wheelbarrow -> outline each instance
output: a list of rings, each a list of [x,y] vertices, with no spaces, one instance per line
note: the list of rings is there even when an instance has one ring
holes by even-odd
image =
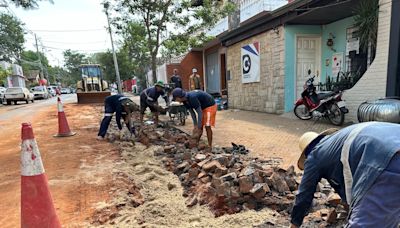
[[[178,102],[171,102],[168,112],[170,117],[171,121],[175,122],[176,119],[181,126],[185,125],[185,123],[187,116],[187,110],[185,106],[182,103]]]

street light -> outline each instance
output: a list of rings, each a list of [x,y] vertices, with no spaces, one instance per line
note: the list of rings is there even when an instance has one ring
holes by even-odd
[[[116,53],[115,52],[113,40],[111,27],[110,25],[110,21],[108,12],[109,4],[110,3],[106,2],[103,4],[107,18],[108,26],[111,42],[113,55],[113,59],[115,68],[116,76],[118,87],[118,93],[121,94],[122,94],[122,87],[120,77],[119,70]]]

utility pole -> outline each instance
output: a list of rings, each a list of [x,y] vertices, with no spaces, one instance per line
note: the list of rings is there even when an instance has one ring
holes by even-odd
[[[109,16],[108,12],[109,4],[107,1],[105,4],[104,2],[104,7],[107,18],[108,26],[111,42],[113,55],[113,59],[115,68],[117,82],[118,88],[118,93],[120,94],[124,93],[122,91],[122,86],[120,78],[119,70],[116,53],[114,47],[112,32],[110,22]]]
[[[40,74],[39,74],[41,79],[44,79],[43,70],[42,64],[41,61],[41,57],[39,51],[37,37],[35,33],[34,35],[35,39],[36,47],[37,54],[40,66]]]

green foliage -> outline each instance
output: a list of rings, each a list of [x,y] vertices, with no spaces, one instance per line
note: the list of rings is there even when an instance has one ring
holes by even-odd
[[[369,45],[371,45],[372,50],[376,50],[377,36],[378,26],[379,4],[379,0],[364,0],[360,1],[359,5],[356,10],[355,22],[355,26],[359,27],[360,46],[364,51],[368,50]]]
[[[32,70],[41,70],[41,69],[38,56],[36,52],[29,50],[28,51],[24,51],[21,53],[21,57],[18,62],[22,66],[23,70],[23,72],[27,73]],[[50,67],[47,57],[42,53],[39,53],[41,62],[44,69]]]
[[[64,60],[66,69],[68,72],[70,80],[76,82],[81,79],[81,75],[79,69],[79,65],[87,63],[87,56],[84,54],[74,51],[70,50],[66,50],[63,54],[64,56]]]
[[[133,29],[139,31],[133,33],[140,35],[144,38],[147,47],[142,46],[140,51],[150,64],[154,76],[156,75],[156,70],[158,59],[159,50],[165,44],[166,54],[174,54],[181,53],[190,48],[190,44],[196,43],[204,38],[197,38],[198,31],[209,28],[215,24],[218,20],[234,10],[234,5],[230,3],[222,4],[218,1],[208,0],[204,0],[202,6],[197,7],[193,7],[190,0],[183,0],[179,1],[169,0],[112,0],[115,4],[116,10],[120,15],[117,19],[117,28],[124,28],[122,33],[128,32]],[[173,28],[173,31],[167,31],[167,28]],[[137,26],[138,23],[144,27]],[[171,37],[167,43],[168,37]],[[189,39],[186,37],[194,37]],[[156,81],[156,77],[152,78]]]
[[[13,3],[18,7],[21,7],[25,9],[37,9],[39,6],[38,2],[43,1],[47,1],[45,0],[9,0]],[[47,0],[48,2],[53,3],[53,1],[51,0]]]
[[[12,70],[10,69],[3,69],[1,66],[0,68],[0,83],[7,78],[7,76],[11,75],[12,74]]]
[[[13,59],[18,58],[23,49],[23,46],[25,41],[24,37],[24,33],[21,22],[13,16],[6,14],[0,14],[0,61],[10,61]]]

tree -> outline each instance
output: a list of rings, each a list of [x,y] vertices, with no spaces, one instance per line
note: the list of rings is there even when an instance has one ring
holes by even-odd
[[[11,75],[12,71],[11,69],[3,69],[1,66],[0,68],[0,85],[3,85],[4,80],[10,75]]]
[[[92,58],[95,62],[101,65],[103,69],[103,73],[104,77],[107,81],[114,82],[115,82],[116,78],[115,70],[114,66],[113,57],[112,53],[109,50],[108,52],[96,53]],[[120,74],[121,80],[126,80],[132,78],[133,74],[133,64],[130,59],[126,50],[122,49],[117,52],[117,59],[119,67]]]
[[[363,0],[365,1],[360,1],[359,5],[356,9],[356,14],[354,18],[355,22],[355,26],[358,27],[358,32],[360,39],[360,48],[366,52],[369,52],[371,57],[371,63],[375,56],[377,40],[378,25],[379,9],[379,0]]]
[[[37,9],[39,5],[38,2],[45,1],[49,1],[47,2],[53,3],[53,1],[51,0],[10,0],[12,3],[18,7],[21,7],[25,9]]]
[[[0,14],[0,61],[11,61],[12,59],[19,58],[21,51],[22,53],[24,43],[25,41],[24,37],[24,33],[21,22],[13,16],[6,14]]]
[[[140,85],[144,88],[146,85],[146,73],[147,68],[150,64],[150,54],[147,43],[146,38],[146,29],[143,24],[136,22],[129,22],[124,28],[122,32],[123,39],[123,43],[122,50],[126,51],[131,63],[132,67],[132,72],[139,80]]]
[[[149,53],[153,79],[156,80],[157,57],[161,46],[166,38],[167,27],[173,28],[176,32],[169,31],[173,34],[183,33],[187,37],[202,29],[209,27],[216,23],[227,11],[232,9],[232,5],[228,3],[225,5],[220,5],[219,1],[208,0],[204,0],[202,5],[198,7],[193,7],[191,4],[191,0],[183,0],[179,1],[169,0],[137,0],[133,1],[129,0],[114,0],[117,4],[117,11],[121,14],[121,18],[117,18],[125,24],[117,27],[123,27],[133,21],[135,21],[144,25],[146,42]]]
[[[76,81],[75,82],[81,79],[81,75],[79,69],[79,65],[87,63],[87,56],[84,54],[74,51],[70,50],[66,50],[63,54],[64,56],[64,60],[65,64],[64,65],[66,68],[72,81]]]
[[[39,59],[37,54],[35,51],[27,50],[28,51],[24,51],[21,53],[21,57],[18,62],[22,67],[24,72],[28,72],[32,70],[41,70],[41,66],[40,63],[41,63],[44,69],[50,67],[47,57],[42,53],[41,52],[39,53],[41,61],[39,63]]]

